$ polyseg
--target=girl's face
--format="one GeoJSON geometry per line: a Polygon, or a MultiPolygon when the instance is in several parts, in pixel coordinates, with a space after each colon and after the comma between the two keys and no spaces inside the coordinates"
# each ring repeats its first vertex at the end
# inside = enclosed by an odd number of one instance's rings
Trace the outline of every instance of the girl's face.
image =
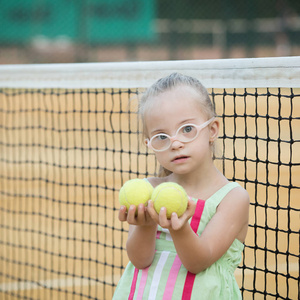
{"type": "MultiPolygon", "coordinates": [[[[146,112],[144,118],[146,129],[146,134],[148,139],[159,133],[163,133],[171,136],[175,135],[179,127],[185,124],[191,124],[200,125],[207,121],[208,117],[203,111],[199,102],[199,94],[192,88],[188,86],[180,86],[160,94],[152,100],[153,102],[146,112]]],[[[199,167],[212,159],[210,143],[218,135],[218,125],[217,121],[213,121],[210,125],[202,129],[196,139],[188,143],[184,143],[176,139],[172,142],[170,147],[166,150],[161,152],[155,152],[157,158],[159,162],[163,167],[176,174],[183,174],[199,170],[199,167]]]]}

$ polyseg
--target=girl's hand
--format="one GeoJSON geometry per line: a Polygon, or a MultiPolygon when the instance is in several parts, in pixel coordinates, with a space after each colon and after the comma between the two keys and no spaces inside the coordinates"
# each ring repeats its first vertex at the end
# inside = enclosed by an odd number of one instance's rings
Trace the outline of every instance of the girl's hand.
{"type": "Polygon", "coordinates": [[[150,216],[144,204],[140,204],[137,208],[135,205],[131,205],[128,210],[128,212],[125,206],[121,206],[120,210],[119,211],[119,219],[122,223],[127,221],[130,225],[137,225],[144,226],[155,225],[155,223],[150,216]],[[137,213],[136,215],[136,211],[137,209],[137,213]]]}
{"type": "Polygon", "coordinates": [[[166,212],[166,208],[163,207],[159,213],[158,215],[154,208],[153,202],[151,199],[148,203],[147,210],[152,219],[163,228],[176,231],[181,229],[195,213],[196,206],[196,202],[192,201],[194,200],[189,200],[187,209],[183,214],[181,217],[178,217],[176,213],[172,213],[171,218],[172,219],[167,219],[166,212]]]}

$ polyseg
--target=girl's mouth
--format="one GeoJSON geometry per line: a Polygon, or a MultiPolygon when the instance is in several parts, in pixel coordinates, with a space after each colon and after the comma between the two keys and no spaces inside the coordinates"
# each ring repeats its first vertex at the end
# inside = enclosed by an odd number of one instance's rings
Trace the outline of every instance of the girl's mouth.
{"type": "Polygon", "coordinates": [[[189,157],[187,156],[183,156],[185,155],[181,156],[175,157],[176,158],[171,161],[174,163],[181,163],[186,161],[189,157]]]}

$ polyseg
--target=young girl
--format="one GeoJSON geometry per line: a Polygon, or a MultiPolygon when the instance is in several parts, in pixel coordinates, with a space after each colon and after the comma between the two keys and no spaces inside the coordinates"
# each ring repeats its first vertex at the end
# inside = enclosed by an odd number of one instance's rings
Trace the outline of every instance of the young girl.
{"type": "Polygon", "coordinates": [[[216,117],[213,105],[206,90],[197,79],[175,73],[159,80],[145,92],[140,102],[139,112],[143,122],[146,145],[153,150],[163,170],[161,176],[147,179],[154,187],[164,182],[176,182],[184,188],[190,197],[187,210],[179,219],[176,212],[167,220],[165,207],[157,214],[150,199],[147,207],[139,205],[136,212],[135,206],[131,206],[127,212],[123,205],[119,211],[119,220],[130,224],[126,247],[130,261],[116,289],[113,299],[189,299],[220,300],[241,299],[241,295],[234,276],[234,271],[240,262],[248,225],[249,199],[248,193],[238,184],[227,180],[214,165],[213,156],[214,141],[218,138],[219,122],[216,117]]]}

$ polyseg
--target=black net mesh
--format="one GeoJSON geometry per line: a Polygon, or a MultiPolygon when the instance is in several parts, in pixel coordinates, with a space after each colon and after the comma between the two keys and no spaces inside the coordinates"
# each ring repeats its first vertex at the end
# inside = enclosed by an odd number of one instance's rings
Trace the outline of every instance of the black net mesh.
{"type": "MultiPolygon", "coordinates": [[[[127,179],[151,176],[157,173],[159,167],[153,155],[144,146],[136,111],[136,96],[140,91],[136,89],[88,89],[84,90],[56,89],[0,89],[0,96],[0,259],[0,299],[110,299],[128,260],[125,248],[128,227],[118,220],[118,190],[127,179]]],[[[251,200],[249,230],[245,245],[243,260],[235,274],[244,299],[297,299],[299,291],[299,228],[300,164],[300,89],[260,89],[215,89],[209,90],[221,123],[221,133],[216,149],[216,164],[229,180],[238,182],[248,190],[251,200]]]]}

